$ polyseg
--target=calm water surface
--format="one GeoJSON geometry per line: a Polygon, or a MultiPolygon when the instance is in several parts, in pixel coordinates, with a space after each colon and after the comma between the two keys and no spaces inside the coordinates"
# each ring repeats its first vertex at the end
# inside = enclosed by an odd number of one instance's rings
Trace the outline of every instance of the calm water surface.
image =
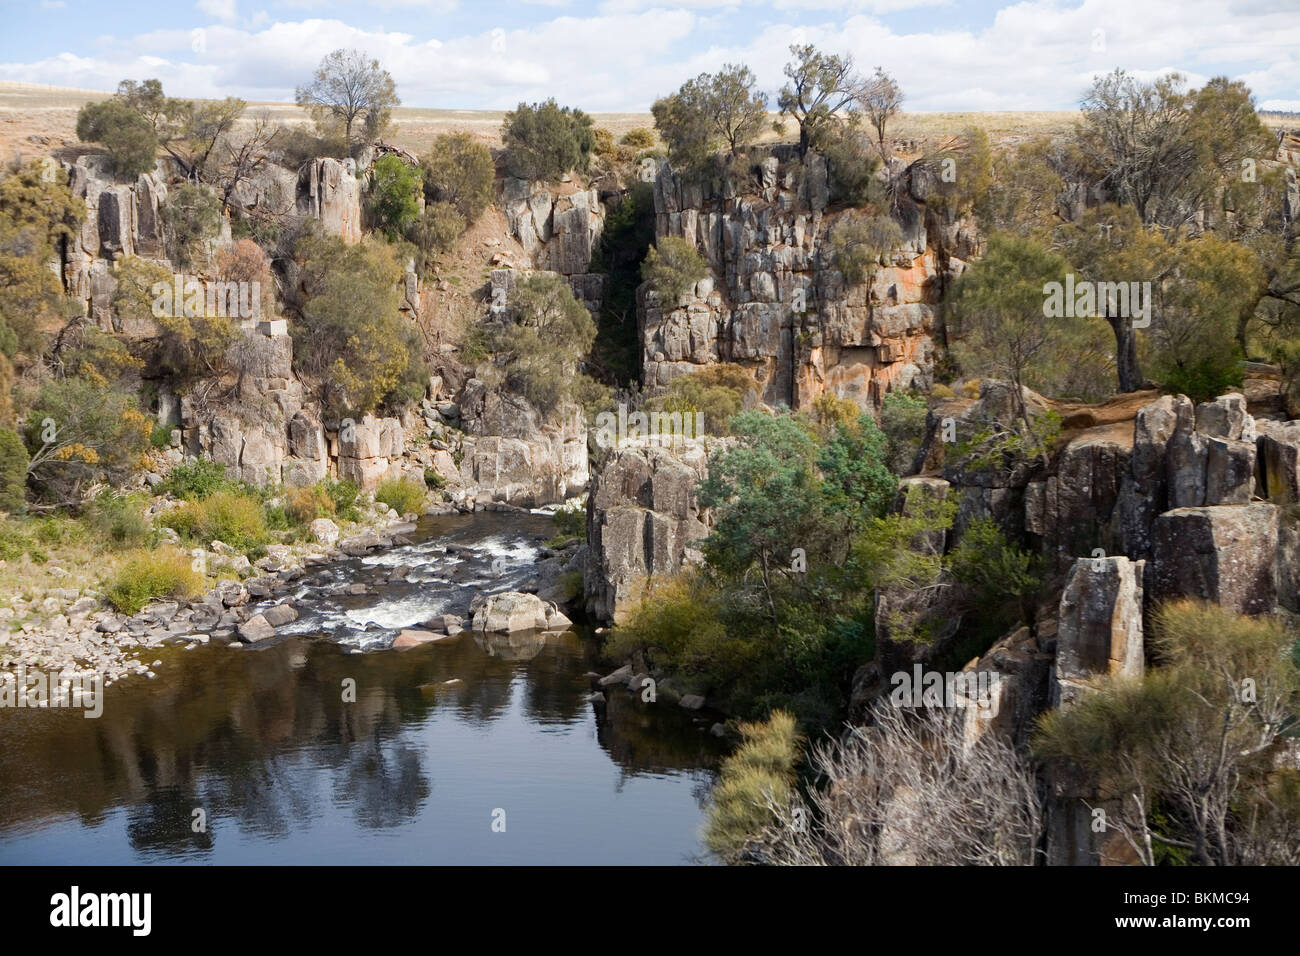
{"type": "Polygon", "coordinates": [[[597,664],[592,641],[577,633],[537,640],[482,642],[467,634],[454,642],[399,652],[380,650],[398,629],[447,611],[462,613],[474,591],[515,587],[533,575],[539,539],[552,531],[549,517],[488,514],[422,521],[415,545],[339,565],[299,583],[300,618],[289,636],[264,649],[162,647],[143,656],[162,660],[156,680],[134,678],[108,688],[102,718],[86,720],[78,710],[0,710],[0,863],[426,864],[591,863],[670,864],[700,862],[703,807],[722,748],[706,731],[712,720],[615,691],[603,707],[582,702],[597,664]],[[410,567],[398,579],[359,597],[343,593],[352,581],[379,580],[396,566],[410,567]],[[341,701],[344,679],[356,681],[356,704],[341,701]],[[206,815],[207,833],[193,832],[194,810],[206,815]],[[502,811],[505,833],[492,828],[502,811]]]}

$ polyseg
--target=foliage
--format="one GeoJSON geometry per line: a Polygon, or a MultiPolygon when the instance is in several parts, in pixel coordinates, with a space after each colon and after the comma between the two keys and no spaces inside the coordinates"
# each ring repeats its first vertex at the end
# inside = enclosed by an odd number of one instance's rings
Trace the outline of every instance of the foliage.
{"type": "Polygon", "coordinates": [[[408,226],[406,235],[420,252],[417,270],[426,271],[433,257],[451,250],[459,236],[465,231],[466,221],[451,202],[436,201],[426,204],[425,210],[408,226]]]}
{"type": "Polygon", "coordinates": [[[557,181],[572,171],[585,172],[595,141],[591,118],[581,110],[559,106],[553,98],[541,103],[520,103],[516,109],[507,113],[502,125],[502,137],[506,150],[506,162],[510,175],[529,180],[557,181]]]}
{"type": "Polygon", "coordinates": [[[408,399],[411,383],[427,379],[422,350],[414,329],[399,313],[401,268],[390,246],[379,244],[348,245],[335,238],[308,237],[298,243],[298,253],[303,261],[307,297],[300,322],[293,324],[295,368],[315,380],[326,408],[332,415],[363,414],[383,403],[408,399]]]}
{"type": "Polygon", "coordinates": [[[996,622],[995,629],[1007,628],[1019,620],[1027,621],[1033,618],[1033,602],[1041,585],[1042,570],[1036,557],[1009,542],[991,518],[984,517],[973,520],[964,530],[958,543],[949,555],[949,566],[955,579],[967,586],[980,620],[996,622]]]}
{"type": "Polygon", "coordinates": [[[859,87],[852,57],[823,53],[810,44],[792,44],[789,49],[794,59],[785,65],[784,72],[789,81],[780,91],[777,103],[782,114],[792,116],[799,124],[801,153],[820,144],[820,138],[831,125],[833,119],[853,103],[859,87]]]}
{"type": "Polygon", "coordinates": [[[261,502],[256,495],[239,490],[228,489],[216,491],[203,498],[188,501],[180,507],[165,512],[161,518],[163,524],[205,545],[214,540],[218,540],[244,553],[265,544],[270,541],[265,513],[261,502]]]}
{"type": "Polygon", "coordinates": [[[820,136],[819,148],[828,161],[830,177],[830,198],[834,202],[856,207],[871,206],[881,198],[879,183],[875,174],[882,164],[870,141],[858,122],[850,121],[830,125],[820,136]]]}
{"type": "Polygon", "coordinates": [[[670,158],[676,168],[698,171],[718,147],[725,147],[733,157],[738,150],[753,142],[768,124],[766,94],[756,89],[757,81],[752,71],[745,65],[725,64],[717,74],[703,73],[683,84],[677,92],[659,100],[652,107],[656,128],[668,146],[670,158]]]}
{"type": "Polygon", "coordinates": [[[729,433],[731,420],[743,410],[748,400],[752,399],[757,389],[753,378],[740,366],[728,363],[720,363],[674,379],[669,385],[665,394],[657,403],[661,410],[670,413],[701,414],[706,434],[724,435],[729,433]]]}
{"type": "Polygon", "coordinates": [[[202,589],[203,577],[192,568],[188,555],[172,547],[153,551],[140,551],[130,556],[110,580],[105,591],[105,598],[122,614],[135,614],[151,601],[163,598],[188,598],[196,596],[202,589]]]}
{"type": "Polygon", "coordinates": [[[642,263],[641,272],[643,280],[651,282],[665,306],[670,308],[698,283],[710,275],[708,263],[689,240],[675,236],[665,236],[658,239],[655,245],[649,248],[642,263]]]}
{"type": "Polygon", "coordinates": [[[640,370],[640,345],[636,325],[636,294],[639,283],[641,265],[654,238],[653,184],[636,181],[618,199],[608,204],[604,228],[590,267],[592,272],[602,272],[607,276],[598,321],[597,335],[592,351],[591,364],[604,381],[621,385],[635,379],[640,370]]]}
{"type": "Polygon", "coordinates": [[[420,185],[419,174],[399,157],[393,154],[387,154],[375,161],[371,168],[368,207],[374,225],[390,239],[395,239],[404,234],[416,220],[420,212],[417,196],[420,185]]]}
{"type": "Polygon", "coordinates": [[[595,324],[586,308],[574,298],[570,284],[565,277],[550,273],[536,273],[521,280],[514,288],[507,321],[494,331],[493,350],[504,364],[507,387],[520,394],[546,415],[571,396],[577,364],[590,348],[595,338],[595,324]]]}
{"type": "Polygon", "coordinates": [[[28,462],[28,453],[17,433],[8,428],[0,428],[0,512],[14,513],[23,510],[25,503],[25,492],[28,462]]]}
{"type": "Polygon", "coordinates": [[[102,143],[108,152],[112,170],[119,178],[132,179],[154,169],[159,142],[155,129],[148,119],[119,99],[114,98],[95,103],[88,103],[78,111],[76,130],[79,140],[102,143]]]}
{"type": "Polygon", "coordinates": [[[888,441],[887,461],[891,471],[899,475],[910,474],[913,461],[923,441],[928,408],[923,398],[909,392],[893,391],[886,394],[881,407],[881,428],[888,441]]]}
{"type": "Polygon", "coordinates": [[[1199,865],[1295,865],[1300,859],[1300,808],[1292,771],[1274,771],[1272,750],[1283,735],[1293,732],[1300,674],[1286,652],[1295,639],[1275,617],[1245,617],[1219,605],[1182,601],[1160,607],[1154,616],[1153,645],[1159,665],[1137,679],[1108,679],[1068,709],[1048,711],[1040,720],[1034,749],[1045,759],[1079,768],[1102,789],[1102,798],[1118,798],[1106,824],[1141,862],[1151,866],[1165,850],[1182,850],[1199,865]]]}
{"type": "Polygon", "coordinates": [[[222,211],[220,199],[206,188],[188,184],[179,187],[169,193],[162,207],[162,215],[167,235],[171,238],[173,259],[183,267],[190,267],[203,258],[202,244],[218,234],[222,218],[222,211]]]}
{"type": "Polygon", "coordinates": [[[638,127],[628,131],[622,136],[620,143],[636,149],[647,149],[653,147],[656,142],[656,136],[654,131],[643,127],[638,127]]]}
{"type": "Polygon", "coordinates": [[[726,862],[745,862],[748,845],[762,829],[789,825],[790,821],[781,819],[780,809],[790,804],[795,792],[795,770],[800,758],[800,738],[795,719],[790,713],[777,710],[765,722],[743,723],[738,725],[743,741],[723,762],[720,779],[712,794],[704,838],[710,850],[726,862]]]}
{"type": "Polygon", "coordinates": [[[551,540],[555,546],[576,538],[585,538],[586,532],[586,508],[580,505],[570,505],[566,504],[556,509],[552,515],[555,526],[555,534],[551,540]]]}
{"type": "Polygon", "coordinates": [[[342,139],[349,147],[356,142],[372,142],[382,134],[390,122],[392,109],[400,104],[395,85],[389,73],[381,67],[378,61],[356,50],[336,49],[323,58],[310,82],[295,89],[295,102],[310,112],[320,132],[328,137],[342,134],[342,139]]]}
{"type": "Polygon", "coordinates": [[[170,472],[160,489],[164,493],[188,500],[203,500],[218,491],[235,489],[239,484],[226,476],[225,466],[206,459],[195,459],[175,466],[170,472]]]}
{"type": "Polygon", "coordinates": [[[868,280],[874,273],[883,256],[902,243],[902,231],[896,222],[888,215],[874,215],[864,212],[853,211],[845,214],[834,225],[830,234],[830,242],[835,264],[849,284],[856,285],[868,280]]]}
{"type": "Polygon", "coordinates": [[[81,491],[93,481],[103,479],[119,485],[144,464],[154,421],[138,409],[135,397],[120,386],[96,383],[81,377],[46,381],[35,394],[28,412],[24,440],[30,455],[28,474],[33,489],[45,499],[68,505],[79,501],[81,491]]]}
{"type": "Polygon", "coordinates": [[[426,198],[433,201],[451,203],[467,225],[474,223],[493,200],[495,168],[490,150],[466,131],[437,135],[429,152],[421,161],[426,198]]]}
{"type": "Polygon", "coordinates": [[[156,533],[153,525],[144,513],[145,501],[141,495],[115,493],[107,489],[88,501],[84,510],[84,518],[87,526],[94,531],[97,539],[106,542],[112,549],[135,549],[148,547],[156,543],[156,533]]]}
{"type": "Polygon", "coordinates": [[[375,500],[390,507],[400,515],[423,512],[428,488],[419,483],[402,479],[397,480],[386,480],[379,485],[375,493],[375,500]]]}

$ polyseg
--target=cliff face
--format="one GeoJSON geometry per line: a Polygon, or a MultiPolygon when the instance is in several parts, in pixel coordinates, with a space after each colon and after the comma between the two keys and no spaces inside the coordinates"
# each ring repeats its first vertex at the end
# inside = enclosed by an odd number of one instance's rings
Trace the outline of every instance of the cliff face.
{"type": "Polygon", "coordinates": [[[692,242],[709,263],[712,274],[678,302],[666,302],[644,285],[639,296],[638,315],[645,385],[655,387],[716,362],[736,362],[754,371],[765,402],[802,409],[826,391],[866,407],[878,406],[888,389],[931,385],[936,343],[942,336],[939,304],[944,286],[964,269],[964,257],[974,253],[979,242],[967,222],[945,222],[924,208],[924,184],[915,181],[900,202],[903,242],[868,282],[851,285],[836,264],[829,240],[831,229],[844,212],[830,203],[830,172],[826,159],[811,152],[800,161],[792,147],[775,147],[758,159],[740,184],[692,181],[664,165],[654,179],[656,237],[679,236],[692,242]]]}

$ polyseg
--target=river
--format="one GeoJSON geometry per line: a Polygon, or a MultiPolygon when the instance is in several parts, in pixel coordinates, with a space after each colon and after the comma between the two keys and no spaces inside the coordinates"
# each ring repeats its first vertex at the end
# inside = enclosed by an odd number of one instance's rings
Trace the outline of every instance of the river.
{"type": "Polygon", "coordinates": [[[102,717],[87,720],[81,710],[0,709],[0,864],[191,863],[240,864],[675,864],[708,861],[699,841],[705,802],[724,745],[707,733],[710,719],[615,689],[605,705],[585,702],[597,662],[594,640],[581,630],[537,640],[487,642],[471,635],[406,651],[381,650],[395,631],[448,611],[462,614],[475,590],[505,590],[529,579],[552,524],[546,515],[482,514],[422,519],[411,545],[338,563],[298,582],[299,618],[267,647],[167,646],[144,652],[144,661],[160,660],[155,680],[133,678],[107,688],[102,717]],[[348,584],[381,581],[396,568],[399,575],[364,594],[348,594],[348,584]],[[355,682],[355,702],[343,701],[348,681],[355,682]]]}

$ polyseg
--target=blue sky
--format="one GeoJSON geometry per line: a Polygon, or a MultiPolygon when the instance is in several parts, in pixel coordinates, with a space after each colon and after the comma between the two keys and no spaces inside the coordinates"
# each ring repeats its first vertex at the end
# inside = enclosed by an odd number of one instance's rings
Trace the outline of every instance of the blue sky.
{"type": "Polygon", "coordinates": [[[447,108],[504,108],[549,96],[592,111],[642,111],[689,76],[732,62],[747,62],[770,93],[780,86],[789,43],[803,41],[853,56],[863,69],[881,65],[900,79],[910,110],[1072,109],[1094,74],[1120,66],[1147,77],[1176,68],[1197,84],[1219,73],[1247,81],[1265,108],[1300,110],[1300,0],[1026,0],[1019,2],[936,0],[677,0],[543,0],[509,3],[462,0],[382,0],[366,4],[336,0],[181,0],[165,5],[137,0],[92,3],[81,0],[0,0],[0,79],[109,90],[122,78],[159,77],[174,95],[286,100],[324,54],[337,47],[356,47],[378,57],[394,76],[405,105],[447,108]]]}

